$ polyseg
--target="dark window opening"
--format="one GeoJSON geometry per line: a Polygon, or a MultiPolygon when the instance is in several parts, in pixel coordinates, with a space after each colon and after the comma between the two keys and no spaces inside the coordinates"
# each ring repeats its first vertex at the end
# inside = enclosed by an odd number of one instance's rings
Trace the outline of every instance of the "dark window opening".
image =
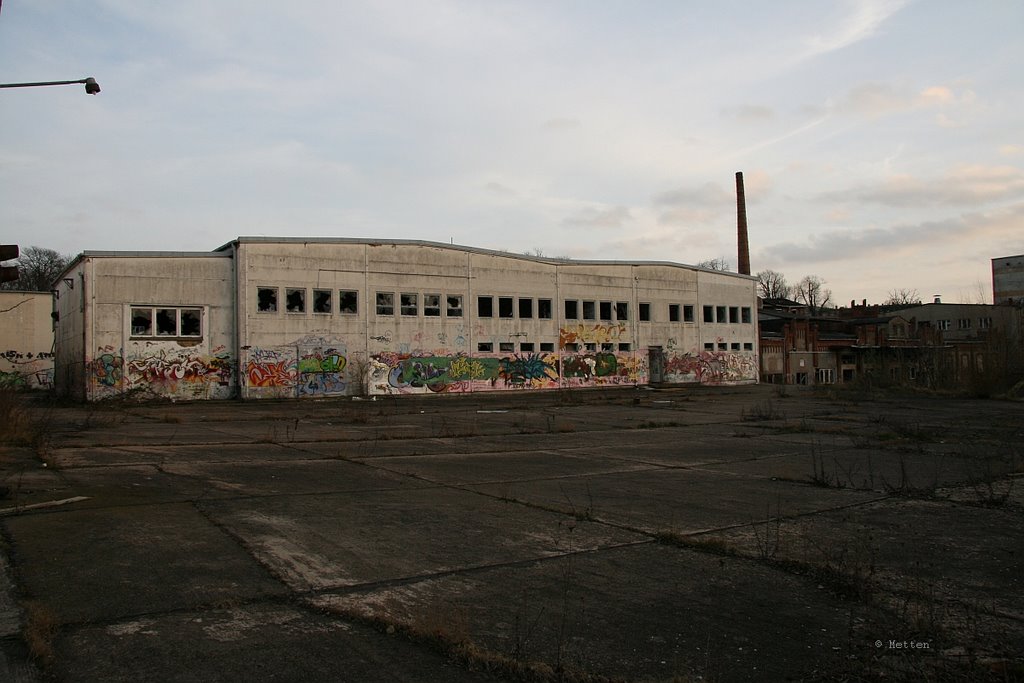
{"type": "Polygon", "coordinates": [[[639,303],[639,321],[650,321],[650,303],[639,303]]]}
{"type": "Polygon", "coordinates": [[[406,316],[417,316],[419,311],[418,294],[412,293],[402,293],[400,297],[400,305],[401,315],[406,316]]]}
{"type": "Polygon", "coordinates": [[[447,305],[447,309],[446,313],[448,317],[462,317],[463,312],[462,309],[462,304],[463,300],[461,295],[449,295],[446,297],[447,305]]]}
{"type": "Polygon", "coordinates": [[[135,336],[148,336],[152,335],[152,309],[131,309],[131,334],[135,336]]]}
{"type": "Polygon", "coordinates": [[[677,304],[669,304],[669,318],[670,322],[678,322],[680,319],[679,312],[681,307],[677,304]]]}
{"type": "Polygon", "coordinates": [[[709,323],[714,323],[714,307],[706,305],[703,308],[703,318],[704,322],[709,323]]]}
{"type": "Polygon", "coordinates": [[[538,299],[538,311],[537,315],[538,319],[552,319],[552,299],[538,299]]]}
{"type": "Polygon", "coordinates": [[[376,314],[382,316],[390,316],[394,315],[394,294],[389,292],[385,293],[379,292],[376,295],[376,314]]]}
{"type": "Polygon", "coordinates": [[[554,352],[554,342],[541,342],[540,345],[540,352],[554,352]]]}
{"type": "Polygon", "coordinates": [[[684,317],[683,315],[684,322],[688,322],[692,323],[695,319],[695,307],[692,305],[684,305],[683,309],[684,317]]]}
{"type": "Polygon", "coordinates": [[[499,297],[498,304],[498,312],[500,318],[512,318],[514,309],[514,299],[511,297],[499,297]]]}
{"type": "Polygon", "coordinates": [[[275,288],[257,288],[258,306],[258,312],[277,312],[277,306],[278,290],[275,288]]]}
{"type": "Polygon", "coordinates": [[[339,310],[341,314],[352,315],[357,314],[357,292],[353,291],[343,291],[339,291],[339,310]]]}
{"type": "Polygon", "coordinates": [[[499,342],[499,351],[505,353],[510,353],[515,351],[515,344],[512,342],[499,342]]]}
{"type": "Polygon", "coordinates": [[[478,352],[492,352],[493,348],[493,344],[490,342],[480,342],[477,346],[478,352]]]}
{"type": "Polygon", "coordinates": [[[306,291],[303,289],[286,289],[286,311],[290,313],[305,313],[305,301],[306,291]]]}
{"type": "Polygon", "coordinates": [[[739,307],[729,307],[728,313],[729,315],[729,323],[739,323],[740,320],[739,315],[739,307]]]}
{"type": "Polygon", "coordinates": [[[533,318],[533,300],[528,298],[520,298],[518,301],[518,317],[522,319],[529,319],[533,318]]]}
{"type": "Polygon", "coordinates": [[[478,317],[484,317],[488,318],[493,317],[493,298],[490,296],[480,296],[478,299],[478,317]]]}
{"type": "Polygon", "coordinates": [[[616,302],[615,307],[615,312],[616,320],[621,321],[627,321],[629,316],[628,315],[628,302],[616,302]]]}
{"type": "Polygon", "coordinates": [[[727,322],[727,310],[725,306],[716,306],[716,321],[719,323],[723,323],[727,322]]]}
{"type": "Polygon", "coordinates": [[[330,314],[332,311],[332,306],[331,302],[332,292],[329,290],[325,290],[313,289],[313,313],[330,314]]]}
{"type": "Polygon", "coordinates": [[[156,316],[156,334],[159,336],[177,336],[177,309],[157,309],[156,316]]]}
{"type": "Polygon", "coordinates": [[[583,301],[583,320],[595,320],[595,301],[583,301]]]}
{"type": "Polygon", "coordinates": [[[520,351],[525,353],[534,352],[534,343],[530,342],[521,342],[520,345],[520,351]]]}
{"type": "Polygon", "coordinates": [[[578,318],[578,301],[574,300],[565,300],[565,318],[568,320],[573,320],[578,318]]]}
{"type": "Polygon", "coordinates": [[[424,294],[424,316],[429,317],[439,317],[441,314],[441,298],[439,294],[424,294]]]}
{"type": "Polygon", "coordinates": [[[748,324],[752,322],[751,307],[742,307],[741,312],[741,323],[748,324]]]}
{"type": "Polygon", "coordinates": [[[200,336],[201,332],[201,309],[182,309],[180,312],[180,336],[200,336]]]}
{"type": "Polygon", "coordinates": [[[612,318],[612,303],[607,301],[601,301],[600,304],[600,320],[610,321],[612,318]]]}

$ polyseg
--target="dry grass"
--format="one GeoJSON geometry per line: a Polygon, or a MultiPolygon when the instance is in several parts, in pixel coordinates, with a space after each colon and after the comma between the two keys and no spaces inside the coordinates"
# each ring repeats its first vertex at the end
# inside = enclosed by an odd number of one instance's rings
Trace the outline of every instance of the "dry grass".
{"type": "Polygon", "coordinates": [[[25,641],[32,659],[44,665],[50,662],[53,657],[53,642],[60,628],[60,623],[56,614],[51,608],[37,601],[32,601],[25,604],[25,612],[26,616],[24,632],[25,641]]]}

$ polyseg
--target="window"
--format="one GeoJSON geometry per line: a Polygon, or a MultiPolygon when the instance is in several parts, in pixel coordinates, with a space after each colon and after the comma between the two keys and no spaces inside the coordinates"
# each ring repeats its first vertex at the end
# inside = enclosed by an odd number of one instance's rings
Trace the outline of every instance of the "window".
{"type": "Polygon", "coordinates": [[[743,350],[746,351],[753,351],[754,347],[753,343],[747,342],[743,344],[743,350]]]}
{"type": "Polygon", "coordinates": [[[552,319],[552,299],[538,299],[537,304],[537,315],[538,319],[552,319]]]}
{"type": "Polygon", "coordinates": [[[626,321],[629,319],[628,312],[628,302],[616,302],[615,307],[615,312],[616,320],[621,321],[626,321]]]}
{"type": "Polygon", "coordinates": [[[586,343],[585,342],[584,347],[586,351],[595,352],[597,351],[597,344],[595,343],[586,343]]]}
{"type": "Polygon", "coordinates": [[[639,305],[639,309],[638,313],[640,321],[649,322],[650,320],[650,303],[641,302],[639,305]]]}
{"type": "Polygon", "coordinates": [[[333,293],[329,290],[313,289],[313,312],[321,314],[330,314],[332,311],[331,299],[333,293]]]}
{"type": "Polygon", "coordinates": [[[751,307],[741,307],[741,323],[748,324],[752,322],[752,314],[751,307]]]}
{"type": "Polygon", "coordinates": [[[816,372],[816,384],[831,384],[835,383],[835,370],[827,368],[819,368],[816,372]]]}
{"type": "Polygon", "coordinates": [[[358,299],[356,291],[340,290],[339,293],[339,312],[343,315],[357,315],[357,301],[358,299]]]}
{"type": "Polygon", "coordinates": [[[612,343],[602,343],[601,346],[601,351],[604,352],[609,352],[614,351],[614,344],[612,343]]]}
{"type": "Polygon", "coordinates": [[[936,320],[936,328],[940,330],[949,330],[951,327],[951,320],[936,320]]]}
{"type": "Polygon", "coordinates": [[[719,342],[718,345],[718,349],[723,351],[728,350],[728,343],[719,342]]]}
{"type": "Polygon", "coordinates": [[[695,307],[692,305],[684,305],[683,309],[684,317],[683,315],[684,322],[688,322],[691,323],[695,321],[695,307]]]}
{"type": "Polygon", "coordinates": [[[565,300],[565,319],[578,319],[578,301],[572,300],[565,300]]]}
{"type": "Polygon", "coordinates": [[[669,318],[670,322],[679,322],[680,318],[679,314],[680,308],[679,304],[669,304],[669,318]]]}
{"type": "Polygon", "coordinates": [[[972,325],[971,319],[958,319],[958,329],[964,330],[965,329],[970,329],[972,325]]]}
{"type": "Polygon", "coordinates": [[[515,344],[512,342],[499,342],[499,351],[505,353],[509,353],[514,352],[515,348],[515,344]]]}
{"type": "Polygon", "coordinates": [[[419,295],[415,293],[402,293],[400,299],[401,315],[406,316],[417,316],[419,312],[419,295]]]}
{"type": "Polygon", "coordinates": [[[447,306],[446,315],[449,317],[462,317],[463,311],[463,297],[460,295],[446,295],[447,306]]]}
{"type": "Polygon", "coordinates": [[[131,336],[148,336],[152,335],[152,319],[153,311],[149,308],[131,308],[131,336]]]}
{"type": "Polygon", "coordinates": [[[631,351],[631,344],[629,343],[619,343],[618,346],[618,350],[621,352],[627,352],[631,351]]]}
{"type": "Polygon", "coordinates": [[[513,318],[513,297],[499,297],[498,304],[499,305],[498,312],[500,318],[513,318]]]}
{"type": "Polygon", "coordinates": [[[714,307],[706,305],[703,308],[703,321],[706,323],[710,323],[714,322],[714,307]]]}
{"type": "Polygon", "coordinates": [[[595,301],[583,301],[582,305],[583,307],[583,320],[595,320],[595,301]]]}
{"type": "Polygon", "coordinates": [[[599,305],[600,315],[600,319],[606,321],[610,321],[612,318],[612,303],[608,301],[602,301],[599,305]]]}
{"type": "Polygon", "coordinates": [[[983,317],[978,320],[980,329],[990,329],[992,324],[992,317],[983,317]]]}
{"type": "Polygon", "coordinates": [[[278,288],[257,287],[257,311],[266,313],[277,311],[278,299],[278,288]]]}
{"type": "Polygon", "coordinates": [[[376,314],[380,316],[389,316],[394,315],[394,294],[390,292],[376,292],[376,314]]]}
{"type": "Polygon", "coordinates": [[[147,307],[140,306],[130,308],[130,336],[135,337],[170,337],[179,338],[184,337],[199,338],[202,333],[202,309],[198,308],[156,307],[147,307]]]}
{"type": "Polygon", "coordinates": [[[727,308],[724,306],[716,306],[716,322],[721,323],[727,323],[727,308]]]}
{"type": "Polygon", "coordinates": [[[423,312],[425,317],[440,317],[441,313],[441,298],[440,294],[425,294],[423,301],[423,312]]]}
{"type": "Polygon", "coordinates": [[[534,343],[530,342],[521,342],[520,345],[520,352],[529,353],[534,351],[534,343]]]}
{"type": "Polygon", "coordinates": [[[579,350],[579,346],[578,343],[568,343],[563,347],[568,351],[575,352],[579,350]]]}
{"type": "Polygon", "coordinates": [[[485,318],[493,317],[493,297],[489,296],[478,296],[478,317],[485,318]]]}
{"type": "Polygon", "coordinates": [[[305,313],[306,289],[286,289],[286,312],[291,313],[305,313]]]}
{"type": "Polygon", "coordinates": [[[735,324],[740,322],[739,313],[739,307],[729,307],[728,311],[729,319],[729,323],[735,324]]]}
{"type": "Polygon", "coordinates": [[[713,351],[714,349],[714,343],[704,343],[704,349],[708,351],[713,351]]]}
{"type": "Polygon", "coordinates": [[[518,317],[522,319],[528,319],[533,318],[533,300],[529,298],[520,298],[518,301],[518,317]]]}
{"type": "Polygon", "coordinates": [[[541,342],[540,345],[540,352],[554,352],[554,342],[541,342]]]}
{"type": "Polygon", "coordinates": [[[480,352],[493,352],[493,344],[490,342],[479,342],[477,345],[477,350],[480,352]]]}
{"type": "Polygon", "coordinates": [[[739,343],[731,343],[731,348],[730,346],[731,351],[740,351],[741,349],[741,344],[739,343]]]}

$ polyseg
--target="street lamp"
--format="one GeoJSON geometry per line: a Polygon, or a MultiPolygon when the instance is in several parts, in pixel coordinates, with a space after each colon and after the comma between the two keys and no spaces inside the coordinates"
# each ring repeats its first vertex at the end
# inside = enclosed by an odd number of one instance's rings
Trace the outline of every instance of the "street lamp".
{"type": "Polygon", "coordinates": [[[20,83],[0,84],[0,88],[9,88],[32,87],[60,85],[85,84],[85,90],[87,94],[96,94],[100,92],[100,87],[93,76],[78,80],[20,83]]]}

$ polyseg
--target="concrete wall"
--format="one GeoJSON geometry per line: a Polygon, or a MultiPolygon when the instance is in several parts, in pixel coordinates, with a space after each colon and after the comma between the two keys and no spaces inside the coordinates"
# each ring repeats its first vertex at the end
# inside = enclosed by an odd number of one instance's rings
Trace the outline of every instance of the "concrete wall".
{"type": "Polygon", "coordinates": [[[53,296],[47,292],[0,291],[0,388],[49,389],[53,384],[53,367],[54,334],[51,315],[53,307],[53,296]]]}
{"type": "Polygon", "coordinates": [[[716,383],[756,382],[756,300],[753,279],[673,265],[552,261],[479,250],[415,243],[368,243],[341,241],[271,241],[242,239],[237,243],[241,395],[247,398],[327,395],[486,391],[648,383],[649,348],[656,347],[664,361],[665,381],[716,383]],[[702,286],[711,304],[735,311],[735,320],[703,324],[699,291],[702,286]],[[338,309],[342,292],[357,292],[357,311],[345,314],[338,309]],[[448,309],[450,297],[461,304],[461,316],[448,309]],[[670,321],[670,305],[680,306],[680,320],[670,321]],[[314,301],[331,299],[324,312],[315,311],[314,301]],[[683,321],[682,306],[693,307],[693,320],[683,321]],[[640,302],[646,304],[649,320],[640,321],[640,302]],[[481,307],[481,300],[490,301],[490,316],[481,307]],[[739,321],[740,310],[746,310],[747,322],[739,321]]]}
{"type": "Polygon", "coordinates": [[[237,383],[235,378],[233,264],[230,254],[191,255],[133,254],[86,254],[64,275],[75,283],[73,291],[66,283],[60,290],[58,331],[60,392],[96,400],[131,392],[176,399],[223,398],[233,397],[237,383]],[[148,318],[148,326],[140,323],[148,318]]]}
{"type": "Polygon", "coordinates": [[[992,259],[993,285],[993,303],[998,304],[1013,304],[1020,305],[1024,304],[1024,255],[1020,255],[992,259]]]}

